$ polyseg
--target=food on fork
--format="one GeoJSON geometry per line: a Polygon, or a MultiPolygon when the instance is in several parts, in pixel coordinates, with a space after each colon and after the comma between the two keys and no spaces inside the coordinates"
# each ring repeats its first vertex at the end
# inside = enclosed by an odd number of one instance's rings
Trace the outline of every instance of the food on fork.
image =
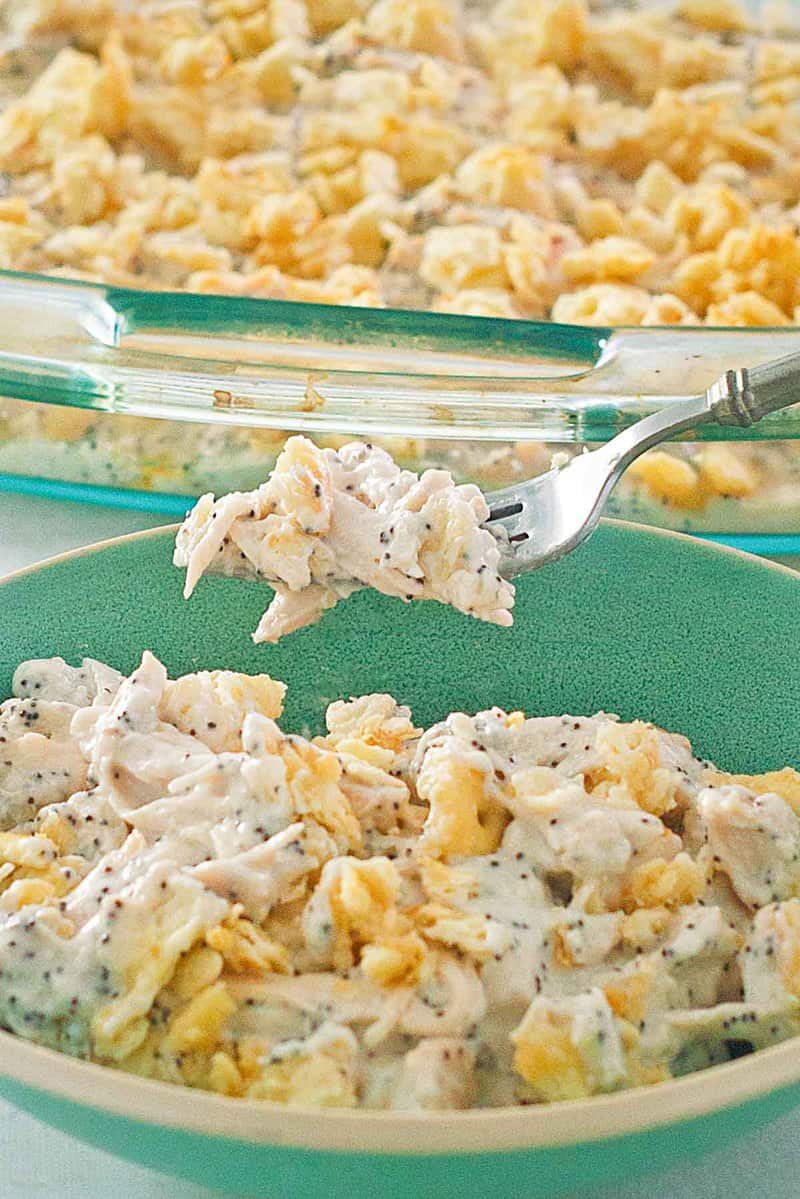
{"type": "Polygon", "coordinates": [[[493,535],[481,526],[489,511],[479,488],[469,484],[455,485],[448,471],[426,470],[421,476],[397,466],[385,450],[355,441],[337,450],[321,450],[303,436],[290,437],[269,479],[255,490],[221,497],[203,496],[181,526],[176,539],[174,565],[186,568],[185,596],[190,596],[202,573],[214,573],[266,580],[276,593],[253,635],[256,642],[271,641],[315,621],[327,610],[365,585],[402,600],[433,599],[487,622],[510,626],[515,588],[499,575],[500,549],[493,535]]]}
{"type": "Polygon", "coordinates": [[[162,663],[147,652],[130,678],[91,660],[72,667],[59,658],[21,663],[14,676],[14,696],[0,705],[0,1027],[29,1040],[119,1070],[234,1097],[306,1106],[413,1110],[530,1104],[588,1096],[654,1082],[740,1056],[800,1032],[800,776],[793,770],[732,777],[698,758],[684,737],[606,715],[533,717],[494,708],[471,715],[455,712],[423,732],[408,708],[382,693],[333,702],[327,709],[325,734],[309,738],[279,728],[285,687],[267,676],[204,670],[170,680],[162,663]]]}

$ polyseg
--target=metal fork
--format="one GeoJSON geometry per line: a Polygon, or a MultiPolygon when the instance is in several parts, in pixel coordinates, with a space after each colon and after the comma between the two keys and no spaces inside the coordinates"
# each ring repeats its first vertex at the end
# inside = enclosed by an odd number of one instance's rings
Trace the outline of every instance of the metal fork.
{"type": "Polygon", "coordinates": [[[485,526],[497,537],[502,549],[500,572],[507,578],[536,569],[571,552],[585,540],[596,527],[609,494],[628,466],[649,448],[712,421],[720,425],[749,427],[767,414],[800,402],[800,352],[769,363],[728,371],[703,394],[684,400],[637,422],[598,449],[576,457],[563,467],[555,468],[531,480],[488,495],[490,514],[485,526]]]}

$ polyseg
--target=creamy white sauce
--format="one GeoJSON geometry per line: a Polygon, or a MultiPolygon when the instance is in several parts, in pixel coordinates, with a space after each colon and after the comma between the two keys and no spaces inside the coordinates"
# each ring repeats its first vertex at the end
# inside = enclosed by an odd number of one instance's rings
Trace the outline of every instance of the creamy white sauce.
{"type": "Polygon", "coordinates": [[[390,696],[369,696],[330,705],[327,736],[314,742],[284,733],[276,722],[284,692],[270,680],[213,671],[171,680],[152,654],[127,679],[95,662],[75,669],[58,660],[22,664],[0,717],[12,763],[3,779],[5,831],[0,831],[0,1025],[41,1044],[171,1081],[211,1087],[211,1062],[228,1061],[229,1093],[303,1103],[341,1103],[412,1110],[539,1101],[614,1089],[712,1064],[791,1035],[800,1028],[800,901],[796,901],[799,823],[788,798],[717,780],[680,737],[604,715],[525,718],[494,709],[471,716],[458,712],[424,732],[390,696]],[[179,974],[205,940],[206,985],[226,1006],[207,1048],[177,1051],[172,1044],[191,997],[179,974]]]}

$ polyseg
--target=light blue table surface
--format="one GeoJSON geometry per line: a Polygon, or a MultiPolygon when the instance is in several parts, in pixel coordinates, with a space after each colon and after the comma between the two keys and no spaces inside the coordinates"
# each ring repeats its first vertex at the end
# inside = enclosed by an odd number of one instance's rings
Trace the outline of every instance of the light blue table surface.
{"type": "MultiPolygon", "coordinates": [[[[212,1199],[219,1194],[133,1167],[51,1130],[0,1102],[0,1199],[212,1199]]],[[[668,1172],[639,1185],[602,1192],[602,1199],[751,1199],[793,1199],[800,1196],[800,1110],[744,1141],[736,1149],[709,1155],[693,1166],[668,1172]]],[[[75,546],[162,523],[160,519],[133,512],[113,511],[0,494],[0,575],[75,546]]]]}

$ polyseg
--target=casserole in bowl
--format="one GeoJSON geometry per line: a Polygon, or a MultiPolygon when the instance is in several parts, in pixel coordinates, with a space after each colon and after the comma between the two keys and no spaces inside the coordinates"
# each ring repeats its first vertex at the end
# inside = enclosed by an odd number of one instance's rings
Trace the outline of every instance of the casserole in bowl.
{"type": "MultiPolygon", "coordinates": [[[[685,730],[699,751],[727,768],[764,770],[797,761],[793,730],[797,652],[791,633],[797,576],[746,557],[668,534],[608,522],[573,558],[521,581],[512,630],[465,627],[458,615],[430,604],[401,609],[383,597],[363,594],[284,646],[256,648],[245,638],[262,604],[261,589],[233,580],[208,580],[188,608],[180,598],[180,579],[169,567],[173,530],[157,531],[82,551],[11,577],[0,588],[0,611],[6,633],[0,666],[5,693],[15,664],[29,657],[62,653],[71,662],[89,653],[128,671],[148,645],[175,674],[202,667],[266,671],[289,682],[286,727],[316,731],[330,697],[382,690],[415,702],[415,716],[425,725],[453,709],[473,711],[493,702],[534,712],[617,710],[624,720],[643,714],[665,727],[685,730]],[[109,600],[122,574],[126,579],[125,621],[109,621],[109,600]],[[780,660],[763,656],[764,643],[784,646],[780,660]]],[[[0,1089],[9,1099],[70,1132],[147,1164],[232,1191],[287,1195],[299,1185],[344,1194],[344,1187],[380,1185],[388,1194],[446,1195],[458,1184],[524,1194],[535,1176],[538,1193],[555,1195],[651,1168],[731,1138],[795,1104],[800,1076],[795,1040],[699,1073],[619,1094],[532,1107],[464,1112],[314,1112],[195,1093],[187,1105],[185,1091],[66,1058],[2,1033],[0,1089]]]]}

